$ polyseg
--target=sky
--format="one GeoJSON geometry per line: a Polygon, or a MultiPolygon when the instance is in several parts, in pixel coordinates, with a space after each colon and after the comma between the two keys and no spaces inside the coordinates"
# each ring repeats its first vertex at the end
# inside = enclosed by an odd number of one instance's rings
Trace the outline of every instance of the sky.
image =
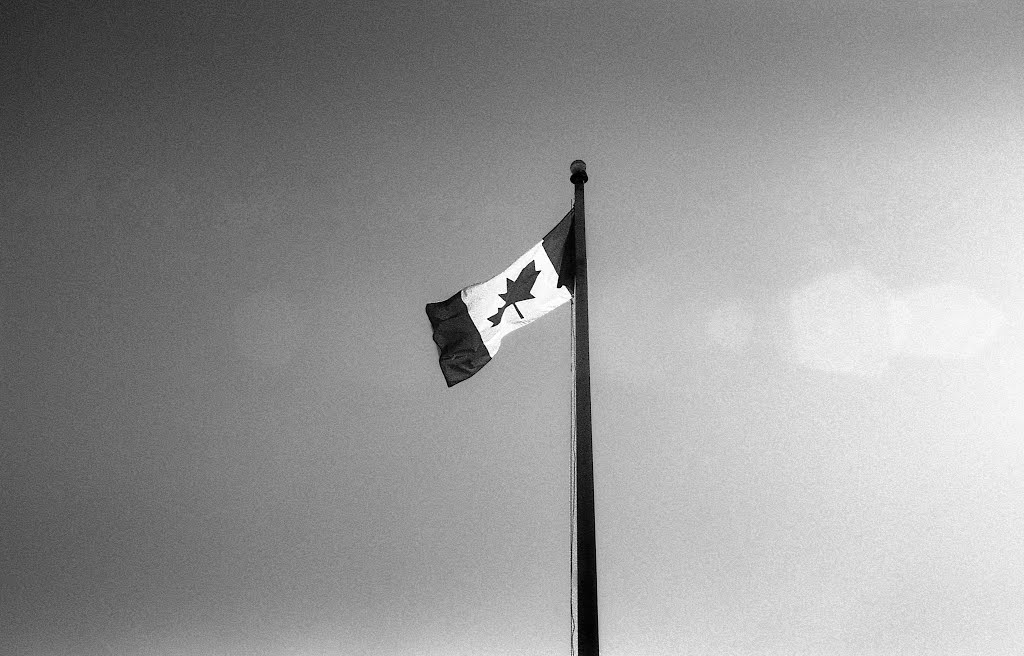
{"type": "Polygon", "coordinates": [[[423,306],[497,274],[538,241],[571,207],[570,162],[585,159],[600,631],[605,655],[1016,655],[1024,650],[1024,119],[1024,10],[1010,2],[556,2],[225,2],[19,3],[0,20],[0,293],[0,652],[17,656],[569,654],[570,307],[565,306],[507,338],[495,358],[471,380],[446,388],[423,306]]]}

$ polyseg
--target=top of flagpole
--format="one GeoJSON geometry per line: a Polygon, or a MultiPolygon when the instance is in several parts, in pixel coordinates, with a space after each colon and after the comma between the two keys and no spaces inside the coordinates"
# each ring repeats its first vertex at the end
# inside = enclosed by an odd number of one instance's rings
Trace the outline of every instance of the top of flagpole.
{"type": "Polygon", "coordinates": [[[570,168],[571,175],[570,180],[573,184],[583,184],[587,182],[588,178],[586,171],[586,163],[582,160],[576,160],[571,163],[570,168]]]}

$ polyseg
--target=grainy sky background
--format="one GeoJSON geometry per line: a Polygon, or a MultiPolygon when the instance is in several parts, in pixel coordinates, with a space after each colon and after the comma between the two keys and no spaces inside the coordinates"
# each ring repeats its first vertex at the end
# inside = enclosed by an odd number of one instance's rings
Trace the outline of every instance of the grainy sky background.
{"type": "Polygon", "coordinates": [[[570,206],[569,162],[586,159],[602,649],[609,655],[1021,654],[1024,650],[1024,13],[1015,2],[386,2],[28,3],[3,10],[0,94],[2,348],[0,402],[0,653],[19,655],[425,655],[569,653],[569,307],[511,336],[481,374],[449,391],[443,383],[423,306],[499,272],[549,230],[570,206]]]}

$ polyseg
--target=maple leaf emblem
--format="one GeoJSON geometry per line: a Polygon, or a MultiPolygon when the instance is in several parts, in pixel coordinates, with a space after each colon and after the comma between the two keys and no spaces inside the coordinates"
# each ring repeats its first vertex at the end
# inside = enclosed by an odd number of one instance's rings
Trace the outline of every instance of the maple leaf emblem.
{"type": "Polygon", "coordinates": [[[531,261],[520,273],[515,281],[507,277],[507,292],[498,296],[505,302],[495,315],[487,318],[495,326],[499,326],[504,312],[509,306],[513,307],[522,320],[523,315],[515,304],[522,301],[535,298],[531,292],[539,273],[535,265],[535,261],[531,261]]]}

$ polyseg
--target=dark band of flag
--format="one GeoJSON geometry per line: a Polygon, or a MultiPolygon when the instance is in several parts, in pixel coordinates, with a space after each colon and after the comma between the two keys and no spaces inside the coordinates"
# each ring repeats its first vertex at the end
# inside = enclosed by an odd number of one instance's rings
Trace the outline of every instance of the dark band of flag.
{"type": "Polygon", "coordinates": [[[445,301],[426,304],[426,312],[433,330],[433,338],[439,349],[439,364],[449,388],[472,376],[490,361],[491,357],[476,328],[461,297],[461,290],[445,301]]]}

